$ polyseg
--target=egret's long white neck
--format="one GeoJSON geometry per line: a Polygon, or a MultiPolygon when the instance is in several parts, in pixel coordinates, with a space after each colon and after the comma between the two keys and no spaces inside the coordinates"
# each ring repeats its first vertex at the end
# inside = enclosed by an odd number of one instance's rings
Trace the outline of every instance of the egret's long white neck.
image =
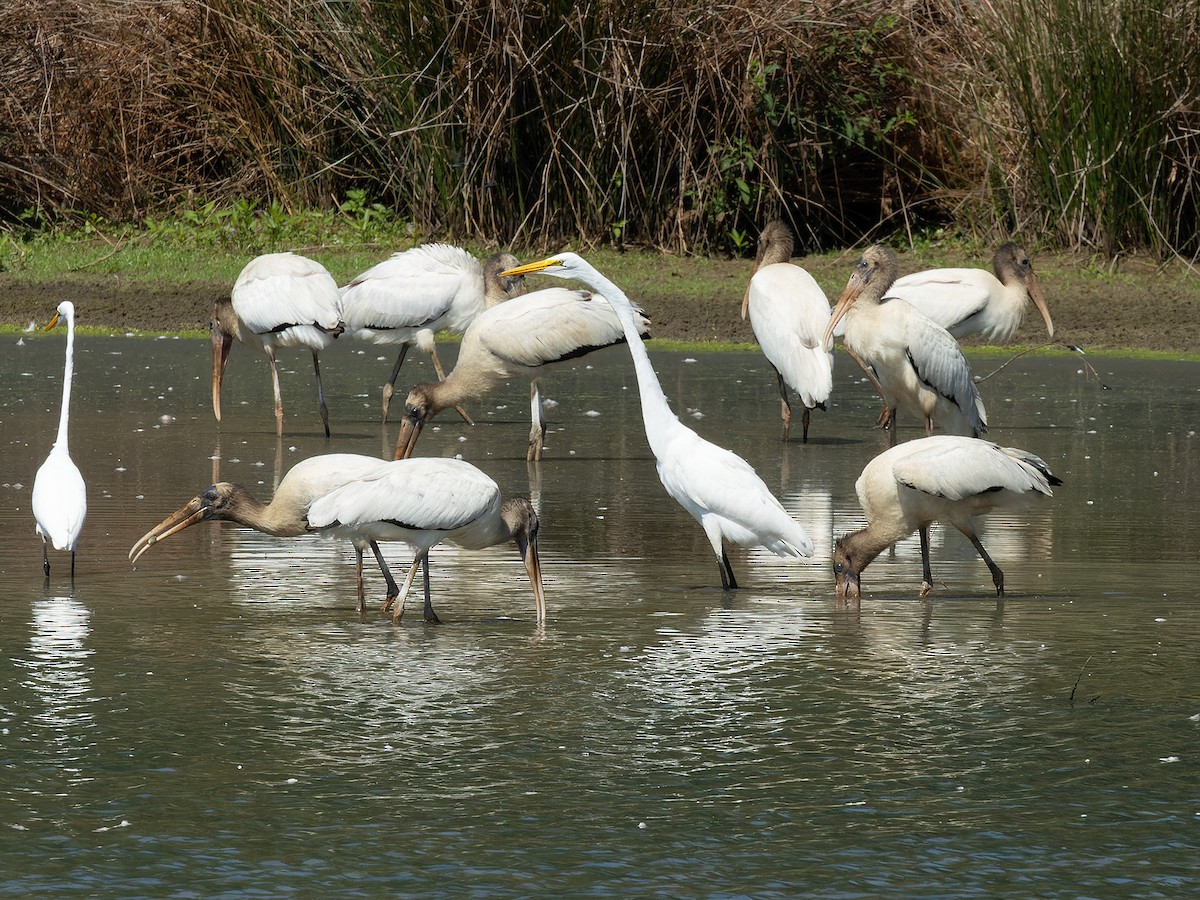
{"type": "Polygon", "coordinates": [[[654,370],[643,342],[633,312],[632,305],[625,294],[614,284],[596,271],[591,279],[593,288],[607,299],[621,321],[633,362],[638,382],[644,425],[651,448],[657,455],[670,423],[679,421],[671,409],[654,370]]]}
{"type": "Polygon", "coordinates": [[[58,431],[55,446],[61,446],[65,451],[68,446],[68,432],[69,410],[73,369],[74,321],[72,316],[66,316],[67,336],[65,358],[63,392],[58,431]]]}

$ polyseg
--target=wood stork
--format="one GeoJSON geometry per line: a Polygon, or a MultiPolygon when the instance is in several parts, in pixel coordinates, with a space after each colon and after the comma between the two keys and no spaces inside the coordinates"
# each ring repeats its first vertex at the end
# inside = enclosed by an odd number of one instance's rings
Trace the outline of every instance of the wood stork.
{"type": "Polygon", "coordinates": [[[718,562],[723,589],[738,588],[723,542],[727,541],[744,546],[762,546],[780,556],[811,557],[814,545],[802,527],[791,518],[748,463],[739,456],[704,439],[678,420],[671,410],[641,338],[635,307],[619,288],[578,255],[566,252],[505,272],[509,275],[539,273],[578,280],[606,296],[620,319],[635,367],[647,440],[656,458],[658,475],[668,493],[702,525],[718,562]]]}
{"type": "MultiPolygon", "coordinates": [[[[343,319],[348,337],[373,343],[399,345],[398,357],[382,392],[382,419],[386,423],[395,382],[408,350],[415,343],[430,356],[439,378],[446,378],[435,347],[435,332],[445,329],[461,334],[483,310],[524,292],[522,277],[499,277],[500,271],[517,265],[517,259],[510,254],[496,254],[482,264],[468,252],[452,245],[436,243],[423,245],[395,254],[359,275],[341,289],[343,319]]],[[[460,408],[459,412],[469,424],[471,418],[460,408]]]]}
{"type": "Polygon", "coordinates": [[[998,247],[993,257],[994,274],[978,268],[946,268],[925,270],[898,278],[885,294],[884,301],[894,298],[904,299],[959,339],[977,332],[990,341],[1003,344],[1012,341],[1024,318],[1031,299],[1042,315],[1049,338],[1054,336],[1054,325],[1027,253],[1011,242],[998,247]]]}
{"type": "MultiPolygon", "coordinates": [[[[215,483],[152,528],[135,543],[128,553],[133,564],[156,543],[202,521],[230,521],[275,537],[294,537],[309,533],[307,513],[315,500],[335,489],[380,470],[388,463],[376,457],[340,453],[314,456],[297,463],[284,475],[269,504],[258,500],[243,486],[227,482],[215,483]]],[[[365,608],[362,580],[362,552],[370,546],[387,583],[389,600],[397,595],[398,588],[376,543],[367,537],[360,540],[353,538],[358,564],[359,611],[365,608]]]]}
{"type": "MultiPolygon", "coordinates": [[[[429,549],[444,540],[474,551],[509,541],[515,541],[533,588],[538,627],[545,624],[545,600],[537,545],[539,521],[530,500],[520,497],[504,498],[495,482],[475,466],[458,459],[414,458],[390,462],[374,473],[336,489],[316,500],[308,510],[309,529],[362,541],[402,541],[414,547],[414,559],[398,597],[394,601],[393,621],[399,621],[418,566],[422,567],[424,582],[425,619],[438,622],[430,600],[429,549]]],[[[384,610],[393,606],[391,593],[384,610]]]]}
{"type": "Polygon", "coordinates": [[[236,280],[230,297],[216,300],[210,325],[213,352],[212,385],[213,410],[217,421],[221,421],[221,386],[233,339],[265,353],[270,363],[278,434],[283,434],[283,407],[275,356],[277,347],[307,347],[312,354],[320,412],[326,436],[330,435],[328,410],[325,402],[318,356],[343,330],[340,320],[340,297],[336,283],[324,265],[302,256],[285,252],[258,256],[246,265],[236,280]]]}
{"type": "Polygon", "coordinates": [[[73,582],[75,573],[76,547],[87,513],[86,487],[83,477],[70,456],[68,446],[68,425],[73,366],[74,328],[74,304],[64,300],[46,327],[47,331],[53,329],[61,319],[66,322],[67,332],[62,400],[57,437],[48,456],[37,471],[32,491],[31,504],[36,523],[36,532],[42,538],[44,575],[49,579],[50,569],[47,546],[51,543],[57,551],[69,551],[71,555],[71,577],[73,582]]]}
{"type": "Polygon", "coordinates": [[[884,419],[889,430],[889,443],[896,445],[896,411],[901,407],[922,417],[928,435],[936,425],[950,433],[977,437],[987,431],[985,410],[961,349],[949,332],[903,301],[879,302],[896,277],[898,266],[895,253],[882,244],[870,246],[858,261],[826,327],[824,339],[829,341],[837,325],[845,319],[843,340],[848,350],[875,377],[886,406],[884,419]]]}
{"type": "Polygon", "coordinates": [[[780,396],[784,441],[788,441],[792,414],[788,396],[788,386],[798,394],[804,406],[802,421],[802,441],[807,442],[812,408],[826,409],[826,403],[832,391],[833,356],[831,343],[824,342],[823,335],[830,318],[830,304],[823,290],[806,270],[789,262],[795,245],[792,232],[782,220],[774,220],[765,227],[760,236],[755,270],[748,285],[742,305],[742,319],[748,317],[761,349],[775,372],[780,396]]]}
{"type": "Polygon", "coordinates": [[[1024,450],[1001,447],[988,441],[954,435],[938,435],[904,443],[884,451],[867,464],[856,483],[856,491],[868,523],[867,527],[839,538],[834,546],[833,567],[838,598],[860,599],[862,570],[884,549],[917,530],[920,534],[923,582],[918,596],[925,598],[932,589],[928,528],[935,520],[950,523],[969,539],[991,572],[998,597],[1004,594],[1004,574],[985,550],[977,534],[977,518],[995,509],[1021,510],[1052,494],[1051,485],[1062,484],[1043,460],[1024,450]]]}
{"type": "MultiPolygon", "coordinates": [[[[482,397],[503,381],[520,375],[532,379],[530,399],[532,422],[526,459],[533,461],[542,458],[545,422],[539,379],[558,363],[573,362],[588,353],[626,340],[626,333],[615,311],[603,297],[584,291],[552,287],[521,296],[486,310],[465,331],[455,368],[442,381],[417,386],[409,392],[395,450],[395,459],[410,458],[423,426],[440,411],[469,399],[482,397]]],[[[649,324],[639,309],[635,311],[635,334],[646,334],[649,324]]]]}

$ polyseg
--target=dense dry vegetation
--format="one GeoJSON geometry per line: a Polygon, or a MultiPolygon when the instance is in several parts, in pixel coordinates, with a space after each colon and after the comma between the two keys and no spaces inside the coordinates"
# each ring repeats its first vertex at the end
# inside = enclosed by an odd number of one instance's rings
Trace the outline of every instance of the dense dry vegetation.
{"type": "Polygon", "coordinates": [[[492,244],[631,243],[679,252],[743,251],[766,219],[781,213],[794,221],[804,248],[837,246],[891,233],[915,242],[940,228],[988,243],[1015,234],[1029,244],[1115,253],[1135,249],[1194,258],[1200,252],[1196,194],[1200,173],[1200,5],[1193,0],[918,0],[901,5],[872,0],[679,0],[604,0],[514,3],[419,0],[9,0],[0,44],[0,220],[26,232],[99,223],[147,223],[183,213],[202,225],[216,215],[237,215],[268,244],[272,224],[306,210],[340,210],[402,222],[411,234],[492,244]]]}

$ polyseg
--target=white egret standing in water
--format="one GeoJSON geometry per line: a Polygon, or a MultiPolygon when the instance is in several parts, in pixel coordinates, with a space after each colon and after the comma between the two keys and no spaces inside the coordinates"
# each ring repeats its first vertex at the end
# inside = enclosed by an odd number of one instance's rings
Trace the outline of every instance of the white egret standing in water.
{"type": "Polygon", "coordinates": [[[793,520],[748,463],[739,456],[704,439],[681,422],[671,410],[646,351],[632,303],[619,288],[578,255],[566,252],[501,273],[507,275],[541,273],[583,282],[608,300],[622,323],[638,381],[645,431],[650,448],[656,457],[658,475],[668,493],[702,525],[717,558],[723,589],[738,588],[724,545],[725,540],[744,546],[762,546],[780,556],[811,557],[814,545],[802,527],[793,520]]]}
{"type": "Polygon", "coordinates": [[[42,537],[44,573],[48,579],[50,572],[47,544],[52,544],[56,550],[71,552],[71,576],[74,580],[77,543],[87,512],[86,487],[82,475],[70,456],[68,448],[68,424],[73,365],[74,327],[74,304],[64,300],[46,327],[47,331],[53,329],[61,318],[66,321],[67,331],[62,402],[57,437],[49,455],[36,474],[32,494],[32,508],[37,525],[37,533],[42,537]]]}

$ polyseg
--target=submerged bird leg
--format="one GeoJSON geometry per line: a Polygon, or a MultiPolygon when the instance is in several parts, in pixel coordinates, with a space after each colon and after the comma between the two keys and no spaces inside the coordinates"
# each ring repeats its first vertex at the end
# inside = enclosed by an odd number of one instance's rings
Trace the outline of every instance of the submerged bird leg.
{"type": "MultiPolygon", "coordinates": [[[[76,550],[71,550],[71,572],[70,576],[73,585],[75,578],[75,572],[76,550]]],[[[1003,577],[1001,572],[1001,588],[1000,592],[1002,596],[1002,585],[1003,577]]]]}
{"type": "Polygon", "coordinates": [[[426,622],[437,624],[442,624],[435,612],[432,606],[431,599],[431,587],[429,565],[428,550],[422,557],[422,564],[424,584],[424,606],[423,615],[426,622]]]}
{"type": "Polygon", "coordinates": [[[50,566],[48,558],[47,542],[43,537],[43,561],[44,575],[48,578],[50,575],[50,566]]]}
{"type": "MultiPolygon", "coordinates": [[[[781,404],[781,418],[783,426],[783,441],[787,442],[789,438],[792,413],[787,393],[787,386],[781,373],[772,366],[776,374],[781,404]]],[[[805,433],[807,433],[807,424],[805,428],[805,433]]]]}
{"type": "Polygon", "coordinates": [[[545,418],[538,380],[536,379],[531,382],[530,398],[531,418],[532,422],[527,453],[527,461],[541,461],[543,448],[545,425],[545,418]]]}
{"type": "Polygon", "coordinates": [[[925,418],[926,436],[932,436],[934,429],[934,422],[932,417],[927,415],[925,418]]]}
{"type": "Polygon", "coordinates": [[[386,424],[388,417],[390,401],[394,391],[394,386],[400,370],[409,349],[409,344],[405,343],[400,345],[398,356],[382,392],[382,422],[386,424]]]}
{"type": "Polygon", "coordinates": [[[930,561],[928,525],[919,526],[920,545],[921,549],[923,580],[919,594],[919,598],[923,599],[931,593],[933,588],[930,561]]]}
{"type": "Polygon", "coordinates": [[[369,542],[373,553],[385,580],[387,587],[387,594],[384,608],[386,609],[398,594],[399,589],[382,554],[381,550],[377,542],[373,540],[369,542]]]}
{"type": "Polygon", "coordinates": [[[811,411],[806,405],[802,417],[802,443],[807,443],[808,438],[808,434],[811,416],[811,411]]]}
{"type": "Polygon", "coordinates": [[[989,569],[999,598],[1004,596],[1004,575],[1001,569],[994,562],[987,553],[977,535],[971,534],[967,534],[967,536],[989,569]]]}
{"type": "Polygon", "coordinates": [[[320,414],[323,422],[326,438],[330,438],[329,414],[325,399],[320,371],[318,352],[315,348],[312,352],[314,370],[316,382],[320,414]]]}

